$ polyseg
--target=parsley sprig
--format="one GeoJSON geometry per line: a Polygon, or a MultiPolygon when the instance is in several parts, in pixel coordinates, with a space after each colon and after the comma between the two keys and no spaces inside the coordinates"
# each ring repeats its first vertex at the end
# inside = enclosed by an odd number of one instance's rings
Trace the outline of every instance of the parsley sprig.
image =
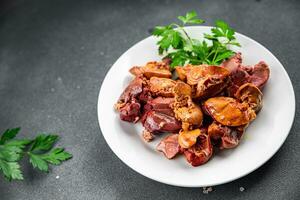
{"type": "Polygon", "coordinates": [[[224,60],[232,56],[235,52],[229,49],[230,45],[236,46],[240,46],[235,37],[235,31],[227,24],[224,21],[218,20],[215,23],[215,27],[212,28],[210,34],[204,34],[204,39],[200,40],[191,38],[185,30],[183,26],[190,25],[199,25],[204,23],[205,21],[199,18],[196,11],[188,12],[185,16],[177,16],[181,23],[182,24],[172,23],[166,26],[156,26],[152,34],[160,39],[157,41],[159,54],[165,54],[166,57],[171,58],[171,67],[182,66],[188,63],[193,64],[203,64],[218,65],[224,60]]]}
{"type": "Polygon", "coordinates": [[[11,180],[23,180],[23,175],[21,171],[20,166],[18,162],[25,156],[29,156],[29,161],[33,167],[45,172],[48,172],[49,168],[48,164],[58,165],[62,162],[71,158],[73,156],[62,148],[54,148],[55,143],[58,141],[59,137],[56,135],[48,134],[50,135],[42,134],[38,135],[34,140],[26,139],[14,139],[19,132],[21,128],[7,129],[2,135],[0,139],[0,170],[3,174],[6,179],[11,180]]]}

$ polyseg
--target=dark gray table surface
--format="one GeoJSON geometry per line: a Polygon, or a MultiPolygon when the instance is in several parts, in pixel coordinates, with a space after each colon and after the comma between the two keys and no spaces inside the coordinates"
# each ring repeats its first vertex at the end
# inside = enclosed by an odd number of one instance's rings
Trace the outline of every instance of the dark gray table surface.
{"type": "Polygon", "coordinates": [[[11,127],[22,126],[21,136],[33,137],[39,132],[57,132],[61,137],[59,144],[74,154],[74,158],[60,166],[51,168],[51,172],[46,174],[33,170],[27,162],[22,163],[25,181],[7,182],[0,176],[0,199],[152,199],[300,199],[300,133],[300,109],[297,110],[293,127],[285,143],[272,159],[257,170],[245,177],[227,184],[213,187],[214,191],[206,195],[202,193],[202,188],[180,188],[158,183],[142,176],[129,168],[116,157],[105,142],[98,125],[96,108],[99,89],[107,71],[119,56],[132,45],[149,35],[149,29],[156,25],[170,23],[176,16],[195,9],[210,25],[216,19],[224,19],[238,31],[256,40],[268,48],[284,65],[293,83],[298,105],[300,84],[300,0],[274,0],[229,1],[221,0],[216,1],[184,0],[127,1],[55,0],[1,0],[0,8],[0,131],[11,127]],[[244,193],[239,191],[239,187],[245,187],[244,193]]]}

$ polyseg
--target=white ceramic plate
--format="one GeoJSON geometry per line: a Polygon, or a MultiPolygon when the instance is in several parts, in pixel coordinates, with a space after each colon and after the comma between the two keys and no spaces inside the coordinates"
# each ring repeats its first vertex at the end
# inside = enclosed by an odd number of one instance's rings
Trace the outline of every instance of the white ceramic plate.
{"type": "MultiPolygon", "coordinates": [[[[187,187],[196,187],[211,186],[225,183],[237,179],[250,173],[262,165],[274,155],[281,146],[288,135],[293,122],[295,111],[295,98],[293,88],[287,73],[282,65],[270,51],[257,42],[241,34],[237,33],[237,39],[243,47],[235,50],[242,52],[243,63],[249,65],[255,64],[262,60],[269,64],[271,71],[270,79],[264,89],[264,104],[263,108],[256,119],[248,128],[240,144],[237,148],[230,150],[225,150],[215,156],[207,163],[198,167],[193,167],[186,161],[184,156],[179,156],[172,160],[166,159],[162,153],[156,151],[155,148],[160,139],[160,137],[150,143],[145,143],[141,137],[142,127],[140,123],[134,124],[121,121],[118,114],[114,111],[113,106],[118,99],[123,90],[128,84],[132,78],[128,71],[133,65],[144,65],[147,61],[161,60],[161,58],[157,53],[156,38],[151,36],[143,40],[136,44],[128,50],[116,61],[107,74],[104,80],[99,94],[98,103],[98,118],[102,133],[109,146],[118,157],[126,164],[134,170],[143,175],[154,180],[171,185],[187,187]]],[[[209,31],[211,27],[200,26],[202,27],[187,27],[186,29],[193,38],[199,38],[202,34],[209,31]]]]}

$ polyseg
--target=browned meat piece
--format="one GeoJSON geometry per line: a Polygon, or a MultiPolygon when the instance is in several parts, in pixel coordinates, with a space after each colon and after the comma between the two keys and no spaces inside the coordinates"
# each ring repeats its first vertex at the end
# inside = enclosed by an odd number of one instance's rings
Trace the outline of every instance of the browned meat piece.
{"type": "Polygon", "coordinates": [[[193,96],[193,98],[201,99],[205,99],[214,96],[219,93],[227,86],[229,77],[229,71],[226,69],[222,67],[214,66],[207,66],[203,68],[202,76],[204,77],[197,83],[196,93],[193,96]]]}
{"type": "Polygon", "coordinates": [[[146,130],[154,134],[164,132],[174,132],[172,133],[179,131],[181,127],[181,124],[175,117],[171,116],[161,113],[154,111],[150,111],[146,113],[145,118],[142,122],[146,130]]]}
{"type": "Polygon", "coordinates": [[[228,126],[239,126],[247,124],[253,120],[255,119],[256,115],[254,111],[245,103],[240,103],[235,99],[228,97],[213,97],[215,98],[211,98],[204,102],[203,107],[206,113],[207,113],[215,120],[223,125],[228,126]]]}
{"type": "Polygon", "coordinates": [[[162,139],[161,141],[158,145],[157,148],[157,150],[163,152],[165,156],[169,159],[171,159],[175,157],[179,152],[180,154],[180,147],[178,143],[178,134],[171,134],[162,139]]]}
{"type": "Polygon", "coordinates": [[[188,130],[189,128],[198,127],[202,124],[203,116],[203,114],[200,107],[193,102],[190,95],[191,95],[191,91],[190,86],[182,82],[177,82],[175,87],[174,88],[175,97],[175,101],[173,105],[172,105],[175,115],[176,118],[182,122],[182,126],[183,130],[188,130]]]}
{"type": "Polygon", "coordinates": [[[223,79],[220,79],[212,77],[208,77],[198,82],[198,84],[194,94],[192,97],[196,99],[200,99],[200,100],[209,98],[214,96],[221,92],[227,85],[227,78],[223,79]]]}
{"type": "Polygon", "coordinates": [[[250,83],[247,83],[243,85],[239,87],[239,88],[235,94],[235,97],[241,101],[242,102],[246,103],[256,112],[257,112],[261,109],[262,105],[262,97],[263,95],[261,91],[254,85],[250,83]]]}
{"type": "Polygon", "coordinates": [[[239,68],[242,63],[242,60],[241,53],[236,53],[235,55],[228,59],[224,61],[221,65],[221,66],[227,68],[230,73],[234,72],[239,68]]]}
{"type": "Polygon", "coordinates": [[[229,74],[229,71],[223,67],[207,65],[198,65],[200,66],[195,66],[190,69],[187,73],[187,83],[190,85],[197,85],[199,81],[209,77],[217,79],[222,79],[226,78],[229,74]]]}
{"type": "Polygon", "coordinates": [[[153,77],[151,78],[150,79],[149,84],[150,90],[154,96],[172,97],[174,96],[173,89],[176,83],[177,82],[171,79],[165,78],[161,78],[153,77]]]}
{"type": "Polygon", "coordinates": [[[149,142],[153,140],[155,136],[150,132],[146,130],[144,130],[142,134],[143,139],[147,142],[149,142]]]}
{"type": "Polygon", "coordinates": [[[198,99],[204,99],[215,95],[221,92],[227,85],[229,76],[229,72],[226,68],[217,66],[201,65],[196,66],[188,65],[184,67],[177,67],[176,70],[178,77],[182,80],[187,82],[193,89],[193,93],[192,97],[198,99]]]}
{"type": "Polygon", "coordinates": [[[234,127],[230,127],[224,126],[219,123],[215,122],[213,122],[208,128],[208,134],[212,140],[219,141],[219,148],[222,149],[227,149],[236,147],[238,145],[241,138],[247,125],[246,126],[234,127]]]}
{"type": "Polygon", "coordinates": [[[133,79],[129,85],[128,85],[119,98],[117,104],[116,102],[115,107],[120,113],[120,118],[125,121],[133,122],[137,122],[139,120],[141,112],[140,113],[141,106],[137,98],[142,92],[143,90],[143,79],[141,76],[137,76],[134,80],[133,79]]]}
{"type": "Polygon", "coordinates": [[[193,166],[197,166],[201,165],[205,163],[211,158],[213,151],[213,149],[209,136],[205,134],[200,134],[195,145],[187,149],[184,149],[184,154],[188,162],[193,166]]]}
{"type": "Polygon", "coordinates": [[[150,79],[152,77],[171,78],[172,76],[171,72],[170,71],[168,62],[160,62],[152,61],[154,62],[149,62],[144,66],[141,67],[135,66],[130,69],[130,73],[137,76],[143,74],[146,78],[150,79]]]}
{"type": "Polygon", "coordinates": [[[183,148],[189,148],[195,144],[199,135],[204,134],[206,134],[205,133],[204,129],[195,129],[193,130],[182,130],[179,132],[178,141],[179,145],[183,148]]]}
{"type": "Polygon", "coordinates": [[[175,68],[178,78],[182,81],[186,81],[187,77],[187,73],[189,73],[189,71],[195,66],[191,65],[187,64],[189,65],[187,65],[183,67],[178,66],[178,67],[175,68]]]}
{"type": "Polygon", "coordinates": [[[175,85],[173,89],[173,92],[176,97],[182,97],[186,96],[191,97],[192,93],[192,88],[187,84],[183,82],[178,80],[175,85]]]}

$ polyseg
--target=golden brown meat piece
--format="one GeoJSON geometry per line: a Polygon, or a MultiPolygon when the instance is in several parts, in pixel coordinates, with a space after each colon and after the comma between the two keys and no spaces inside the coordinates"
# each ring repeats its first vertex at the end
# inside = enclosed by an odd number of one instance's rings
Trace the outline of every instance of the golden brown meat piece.
{"type": "Polygon", "coordinates": [[[143,74],[146,78],[150,79],[152,77],[171,78],[172,76],[171,72],[170,71],[169,65],[167,62],[163,62],[151,61],[153,62],[148,62],[146,65],[141,67],[137,66],[132,67],[129,71],[134,75],[139,75],[143,74]]]}
{"type": "Polygon", "coordinates": [[[194,66],[189,64],[183,67],[177,67],[175,68],[178,78],[182,81],[186,81],[187,77],[187,73],[194,67],[196,66],[194,66]]]}
{"type": "Polygon", "coordinates": [[[204,102],[203,107],[203,108],[206,112],[208,114],[215,120],[223,125],[228,126],[239,126],[247,124],[253,120],[255,119],[256,115],[254,111],[245,103],[240,103],[235,99],[228,97],[213,97],[215,98],[211,98],[204,102]]]}
{"type": "Polygon", "coordinates": [[[188,65],[184,67],[177,67],[176,70],[178,76],[181,80],[186,81],[189,85],[193,87],[194,89],[192,97],[198,99],[204,99],[215,95],[222,91],[227,85],[228,82],[229,72],[226,68],[221,67],[217,66],[203,65],[196,66],[188,65]]]}
{"type": "Polygon", "coordinates": [[[173,89],[175,87],[176,83],[177,82],[171,79],[165,78],[151,77],[149,83],[150,90],[153,95],[155,96],[172,97],[174,96],[173,89]]]}
{"type": "Polygon", "coordinates": [[[191,82],[197,79],[197,77],[200,73],[201,78],[199,80],[197,84],[196,91],[193,97],[194,98],[204,99],[210,97],[211,97],[219,93],[226,87],[228,82],[229,72],[227,69],[221,67],[215,66],[203,66],[201,70],[195,70],[194,73],[192,69],[190,72],[192,78],[192,76],[194,77],[191,82]]]}
{"type": "Polygon", "coordinates": [[[174,88],[175,97],[175,101],[173,105],[172,105],[175,115],[176,118],[182,122],[182,126],[183,130],[187,130],[192,127],[198,127],[202,124],[203,118],[203,114],[200,107],[193,102],[190,95],[191,91],[190,86],[180,81],[181,82],[177,82],[175,87],[174,88]]]}
{"type": "Polygon", "coordinates": [[[235,97],[243,102],[248,104],[255,112],[258,112],[262,107],[262,97],[263,95],[259,88],[254,85],[250,83],[247,83],[243,85],[239,87],[239,88],[235,94],[235,97]]]}
{"type": "Polygon", "coordinates": [[[197,141],[197,139],[200,134],[204,134],[203,130],[199,129],[195,129],[193,130],[189,130],[191,131],[186,130],[182,130],[179,132],[178,141],[179,145],[183,148],[189,148],[194,145],[197,141]]]}

